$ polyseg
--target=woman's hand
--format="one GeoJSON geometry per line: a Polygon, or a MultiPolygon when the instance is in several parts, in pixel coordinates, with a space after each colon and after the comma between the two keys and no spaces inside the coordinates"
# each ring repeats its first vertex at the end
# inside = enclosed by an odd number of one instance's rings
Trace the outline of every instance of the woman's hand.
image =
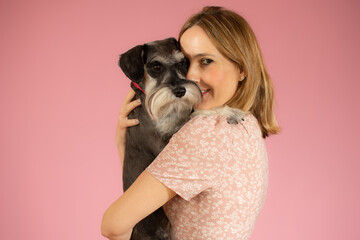
{"type": "Polygon", "coordinates": [[[126,137],[126,132],[127,128],[139,124],[139,123],[138,119],[128,119],[128,116],[131,111],[140,105],[141,105],[141,103],[139,99],[132,101],[135,95],[135,92],[131,89],[129,93],[127,94],[121,107],[120,110],[117,127],[116,132],[116,143],[118,150],[122,166],[123,165],[126,137]]]}

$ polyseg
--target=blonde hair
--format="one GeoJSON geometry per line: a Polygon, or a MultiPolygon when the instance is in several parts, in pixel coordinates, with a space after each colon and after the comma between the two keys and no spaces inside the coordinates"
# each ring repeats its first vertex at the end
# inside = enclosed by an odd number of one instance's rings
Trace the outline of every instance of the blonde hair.
{"type": "Polygon", "coordinates": [[[201,12],[190,17],[183,26],[179,34],[179,40],[185,31],[195,25],[201,27],[206,33],[218,50],[227,58],[237,64],[240,70],[245,73],[245,79],[239,82],[238,88],[233,96],[227,103],[228,106],[238,108],[245,112],[250,111],[257,119],[260,125],[264,139],[271,134],[279,133],[280,129],[277,123],[274,112],[274,95],[273,86],[269,75],[265,67],[262,55],[254,33],[246,20],[235,12],[218,7],[205,7],[201,12]]]}

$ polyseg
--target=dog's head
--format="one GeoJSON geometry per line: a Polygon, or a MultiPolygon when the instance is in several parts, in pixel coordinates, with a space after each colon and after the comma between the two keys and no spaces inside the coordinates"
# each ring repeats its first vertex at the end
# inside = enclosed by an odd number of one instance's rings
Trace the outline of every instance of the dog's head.
{"type": "Polygon", "coordinates": [[[165,81],[169,82],[174,81],[178,78],[184,79],[188,69],[188,61],[180,51],[180,47],[175,38],[168,38],[166,39],[152,42],[136,46],[124,53],[120,56],[119,65],[122,70],[125,74],[132,82],[131,86],[136,92],[140,94],[138,86],[139,86],[143,89],[146,88],[147,80],[149,78],[156,79],[159,84],[165,81]],[[173,76],[165,76],[165,74],[169,75],[169,73],[173,76]]]}
{"type": "Polygon", "coordinates": [[[200,103],[202,95],[200,90],[196,83],[185,79],[189,66],[188,61],[181,52],[178,42],[173,38],[166,39],[152,42],[143,45],[139,45],[122,54],[119,61],[119,65],[125,74],[132,82],[131,86],[139,96],[145,95],[145,106],[151,118],[156,119],[167,117],[174,113],[181,115],[185,111],[190,113],[193,108],[196,104],[200,103]]]}

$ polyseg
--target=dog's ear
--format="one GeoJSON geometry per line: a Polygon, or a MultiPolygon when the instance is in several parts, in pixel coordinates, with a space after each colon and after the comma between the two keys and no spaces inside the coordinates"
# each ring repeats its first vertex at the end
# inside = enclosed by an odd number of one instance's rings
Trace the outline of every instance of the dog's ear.
{"type": "Polygon", "coordinates": [[[143,57],[144,53],[144,45],[139,45],[135,47],[134,47],[121,55],[118,63],[120,67],[127,77],[131,79],[133,81],[139,84],[144,77],[144,61],[143,57]]]}
{"type": "Polygon", "coordinates": [[[180,44],[175,38],[171,37],[171,38],[168,39],[173,42],[177,47],[180,51],[180,44]]]}

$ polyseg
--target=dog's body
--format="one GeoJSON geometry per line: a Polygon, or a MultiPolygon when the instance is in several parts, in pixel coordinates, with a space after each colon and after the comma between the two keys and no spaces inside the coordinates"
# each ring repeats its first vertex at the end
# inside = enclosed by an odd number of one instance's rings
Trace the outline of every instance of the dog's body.
{"type": "MultiPolygon", "coordinates": [[[[124,164],[123,169],[123,183],[124,191],[129,188],[136,179],[150,164],[165,146],[172,135],[175,132],[189,119],[194,106],[200,102],[202,96],[201,91],[195,83],[184,79],[188,68],[186,60],[180,51],[178,43],[175,39],[166,39],[134,47],[125,53],[121,55],[119,64],[124,73],[132,80],[131,87],[136,91],[136,98],[141,99],[142,105],[134,109],[128,116],[129,119],[138,119],[141,124],[127,129],[124,164]]],[[[137,224],[133,230],[132,239],[171,239],[170,232],[170,224],[162,208],[159,209],[137,224]]]]}
{"type": "MultiPolygon", "coordinates": [[[[123,183],[124,191],[129,188],[136,179],[151,163],[165,146],[173,134],[190,119],[194,106],[200,103],[202,98],[202,93],[196,83],[185,79],[188,67],[188,62],[180,50],[178,42],[172,38],[136,46],[120,56],[119,64],[124,73],[132,80],[131,87],[136,91],[136,98],[141,99],[142,105],[134,109],[128,116],[129,119],[139,119],[140,124],[127,129],[124,163],[123,170],[123,183]]],[[[137,240],[138,239],[171,239],[171,226],[162,208],[159,209],[140,222],[134,227],[131,239],[137,240]]],[[[235,123],[243,117],[242,111],[223,107],[218,109],[209,111],[196,111],[196,115],[209,115],[218,114],[228,116],[228,123],[235,123]]]]}

